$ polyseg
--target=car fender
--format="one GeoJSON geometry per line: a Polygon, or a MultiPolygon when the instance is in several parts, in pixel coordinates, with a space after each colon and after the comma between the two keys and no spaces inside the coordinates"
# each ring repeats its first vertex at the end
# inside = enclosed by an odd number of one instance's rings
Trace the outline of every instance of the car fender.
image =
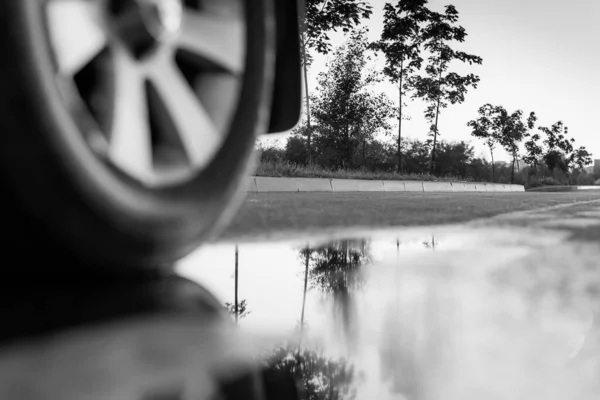
{"type": "Polygon", "coordinates": [[[276,30],[277,34],[276,55],[276,66],[275,79],[272,97],[271,113],[268,133],[278,133],[292,129],[298,122],[301,116],[302,86],[300,42],[298,19],[298,13],[300,5],[297,0],[276,0],[276,30]]]}

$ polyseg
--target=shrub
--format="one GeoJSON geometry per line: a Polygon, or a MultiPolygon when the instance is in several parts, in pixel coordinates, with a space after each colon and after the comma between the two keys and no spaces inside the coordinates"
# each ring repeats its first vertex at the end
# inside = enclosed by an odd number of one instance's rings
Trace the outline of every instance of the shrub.
{"type": "Polygon", "coordinates": [[[456,181],[456,179],[450,178],[445,178],[439,179],[427,174],[403,174],[391,171],[370,171],[365,168],[357,169],[330,169],[322,167],[318,165],[303,165],[287,161],[278,160],[276,161],[261,161],[255,170],[254,176],[285,177],[299,177],[322,178],[353,179],[378,180],[421,180],[432,181],[436,180],[447,181],[456,181]]]}
{"type": "Polygon", "coordinates": [[[595,184],[595,180],[593,175],[585,173],[578,175],[576,179],[576,184],[579,185],[593,185],[595,184]]]}

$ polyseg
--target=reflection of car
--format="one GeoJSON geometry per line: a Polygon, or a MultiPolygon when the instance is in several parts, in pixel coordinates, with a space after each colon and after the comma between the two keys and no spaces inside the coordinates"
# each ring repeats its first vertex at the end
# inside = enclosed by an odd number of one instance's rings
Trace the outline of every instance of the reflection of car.
{"type": "Polygon", "coordinates": [[[0,124],[5,140],[0,149],[0,168],[4,206],[10,216],[5,223],[19,243],[50,252],[63,248],[88,265],[149,268],[168,264],[192,250],[222,221],[248,167],[256,134],[287,130],[294,126],[300,114],[300,69],[296,2],[267,0],[5,0],[0,3],[0,47],[5,57],[1,63],[0,124]]]}

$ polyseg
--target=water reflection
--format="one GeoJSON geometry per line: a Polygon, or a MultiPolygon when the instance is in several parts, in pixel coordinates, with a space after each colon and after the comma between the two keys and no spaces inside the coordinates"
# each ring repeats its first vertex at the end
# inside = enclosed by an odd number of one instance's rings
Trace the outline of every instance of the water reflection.
{"type": "MultiPolygon", "coordinates": [[[[332,316],[341,338],[349,351],[356,346],[356,306],[353,294],[362,289],[366,281],[362,269],[372,262],[368,240],[344,240],[332,242],[327,245],[314,248],[307,247],[300,252],[301,258],[306,266],[305,273],[305,292],[306,288],[306,281],[310,282],[311,289],[319,291],[324,297],[323,306],[330,304],[332,308],[332,316]]],[[[304,323],[304,313],[301,320],[302,327],[304,323]]],[[[306,291],[303,297],[305,302],[306,291]]]]}
{"type": "Polygon", "coordinates": [[[225,302],[225,306],[230,314],[234,317],[236,323],[238,325],[239,319],[243,318],[247,316],[252,312],[248,310],[247,300],[241,300],[241,302],[238,302],[238,296],[239,274],[239,250],[237,244],[235,247],[235,261],[234,278],[235,282],[234,297],[234,302],[225,302]]]}
{"type": "Polygon", "coordinates": [[[357,388],[361,380],[362,376],[356,373],[355,366],[342,357],[336,359],[325,356],[323,352],[307,349],[299,351],[296,345],[285,344],[273,349],[270,354],[263,356],[268,366],[275,371],[289,373],[296,378],[300,399],[319,400],[352,400],[356,398],[357,388]]]}
{"type": "Polygon", "coordinates": [[[561,237],[519,236],[511,232],[484,229],[432,234],[376,236],[364,239],[337,240],[327,243],[271,243],[235,246],[222,244],[206,248],[180,266],[182,274],[203,284],[223,299],[241,329],[272,338],[273,345],[260,359],[274,370],[287,372],[295,376],[304,399],[368,399],[563,398],[599,398],[600,388],[594,377],[600,376],[600,290],[600,272],[597,268],[576,266],[562,262],[570,256],[561,246],[561,237]],[[544,249],[546,256],[540,258],[540,248],[544,249]],[[574,387],[580,395],[572,397],[574,387]]]}

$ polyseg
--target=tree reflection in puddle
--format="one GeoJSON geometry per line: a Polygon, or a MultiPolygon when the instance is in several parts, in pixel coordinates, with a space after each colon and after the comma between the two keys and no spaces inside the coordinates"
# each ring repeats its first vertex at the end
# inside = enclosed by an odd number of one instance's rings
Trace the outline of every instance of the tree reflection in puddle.
{"type": "Polygon", "coordinates": [[[373,262],[369,247],[369,240],[344,240],[330,243],[326,246],[303,249],[300,253],[301,257],[308,266],[306,270],[307,276],[311,289],[320,291],[324,297],[323,305],[330,303],[332,307],[332,315],[337,329],[341,335],[347,351],[356,348],[356,327],[357,321],[354,294],[362,289],[366,283],[366,279],[362,269],[373,262]]]}
{"type": "Polygon", "coordinates": [[[237,244],[235,247],[235,254],[234,291],[234,302],[225,302],[225,306],[230,314],[234,317],[236,324],[238,324],[239,320],[246,317],[252,312],[248,310],[247,300],[238,301],[239,273],[239,250],[237,244]]]}
{"type": "Polygon", "coordinates": [[[408,351],[403,351],[397,340],[385,341],[384,336],[376,336],[375,341],[383,339],[381,346],[364,347],[373,331],[386,330],[385,326],[379,326],[379,319],[365,314],[365,301],[377,303],[378,312],[397,312],[377,294],[377,288],[370,288],[369,270],[372,264],[394,260],[401,270],[405,255],[434,251],[439,244],[438,238],[433,236],[415,238],[338,240],[321,245],[294,246],[287,243],[267,245],[218,245],[207,251],[204,259],[195,263],[202,266],[182,272],[193,279],[206,284],[221,297],[227,309],[241,329],[265,333],[278,338],[271,343],[278,343],[260,357],[262,363],[275,372],[284,372],[293,375],[304,399],[335,400],[362,398],[372,392],[373,385],[380,386],[378,398],[394,398],[394,393],[418,399],[419,371],[414,369],[414,361],[408,351]]]}
{"type": "Polygon", "coordinates": [[[267,367],[275,371],[287,373],[295,377],[301,399],[316,400],[352,400],[356,398],[357,388],[363,376],[357,372],[354,366],[346,359],[341,357],[336,359],[325,356],[324,353],[311,349],[305,349],[298,352],[298,347],[292,344],[283,344],[282,346],[274,348],[270,353],[264,356],[267,367]]]}

